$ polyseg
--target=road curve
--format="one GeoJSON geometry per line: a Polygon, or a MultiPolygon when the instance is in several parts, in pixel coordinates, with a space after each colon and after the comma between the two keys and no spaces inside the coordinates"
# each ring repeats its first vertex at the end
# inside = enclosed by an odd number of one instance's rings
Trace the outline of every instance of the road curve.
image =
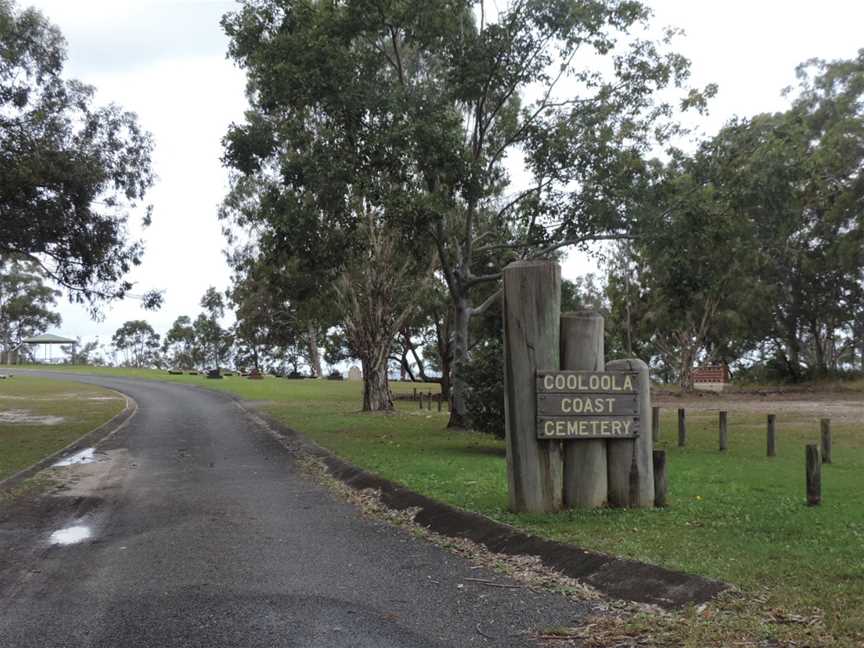
{"type": "Polygon", "coordinates": [[[65,374],[57,378],[100,384],[135,398],[140,408],[127,426],[99,447],[102,462],[65,473],[66,487],[57,492],[0,503],[0,644],[3,648],[52,647],[223,647],[382,648],[488,646],[532,646],[538,629],[577,624],[587,610],[558,595],[519,588],[490,587],[471,579],[506,580],[391,526],[362,518],[353,506],[338,500],[299,470],[293,453],[260,428],[225,395],[178,384],[65,374]],[[58,544],[57,531],[71,533],[70,544],[58,544]]]}

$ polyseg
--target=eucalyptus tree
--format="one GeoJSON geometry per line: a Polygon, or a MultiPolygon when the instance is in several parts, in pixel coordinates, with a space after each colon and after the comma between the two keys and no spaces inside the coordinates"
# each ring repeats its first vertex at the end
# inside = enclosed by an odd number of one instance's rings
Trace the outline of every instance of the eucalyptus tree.
{"type": "MultiPolygon", "coordinates": [[[[0,255],[20,254],[42,265],[53,281],[64,288],[73,301],[88,303],[94,308],[101,301],[124,297],[133,286],[123,277],[142,260],[143,243],[131,240],[127,231],[128,212],[140,203],[153,182],[150,135],[141,129],[135,115],[112,104],[102,107],[94,106],[94,88],[62,76],[67,50],[60,31],[35,9],[19,10],[11,0],[0,0],[0,223],[0,255]]],[[[142,296],[146,307],[158,306],[161,294],[152,292],[142,296]]],[[[150,222],[149,208],[143,221],[150,222]]]]}
{"type": "Polygon", "coordinates": [[[125,354],[126,364],[138,368],[146,367],[152,364],[158,364],[159,360],[158,354],[160,337],[148,322],[141,320],[132,320],[124,323],[112,336],[112,342],[114,347],[125,354]]]}
{"type": "Polygon", "coordinates": [[[0,256],[0,344],[5,352],[10,352],[19,345],[22,339],[44,332],[51,326],[59,326],[62,317],[54,310],[58,292],[44,284],[44,273],[38,264],[20,256],[4,257],[0,256]]]}
{"type": "MultiPolygon", "coordinates": [[[[636,32],[646,26],[651,12],[637,0],[515,0],[498,5],[481,0],[364,0],[348,3],[272,0],[251,0],[222,20],[231,41],[229,54],[247,73],[251,109],[244,124],[233,126],[227,138],[227,162],[247,177],[269,168],[275,181],[262,192],[271,198],[277,185],[303,203],[313,193],[329,195],[328,210],[343,210],[346,185],[389,207],[389,225],[434,248],[453,308],[452,342],[454,375],[450,425],[466,425],[463,367],[469,352],[469,322],[497,300],[501,267],[488,267],[483,256],[493,254],[500,260],[549,255],[564,247],[628,234],[644,149],[657,132],[667,130],[671,106],[655,102],[656,90],[685,81],[689,62],[636,32]],[[509,176],[507,160],[523,160],[525,172],[519,183],[509,176]],[[506,227],[480,227],[484,219],[506,227]]],[[[338,218],[321,219],[314,209],[289,237],[305,240],[340,234],[338,218]]],[[[693,91],[684,98],[684,104],[701,106],[705,95],[693,91]]]]}

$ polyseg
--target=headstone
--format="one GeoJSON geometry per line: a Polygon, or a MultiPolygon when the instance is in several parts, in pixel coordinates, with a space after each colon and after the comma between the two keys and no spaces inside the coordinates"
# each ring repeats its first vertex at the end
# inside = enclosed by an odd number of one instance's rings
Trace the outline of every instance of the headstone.
{"type": "Polygon", "coordinates": [[[206,378],[209,379],[222,379],[222,376],[219,369],[212,369],[207,372],[206,378]]]}
{"type": "Polygon", "coordinates": [[[262,380],[263,378],[262,374],[260,372],[257,368],[253,368],[249,373],[247,377],[248,379],[253,380],[262,380]]]}
{"type": "Polygon", "coordinates": [[[348,372],[348,381],[358,381],[362,380],[362,373],[359,367],[355,366],[351,366],[348,372]]]}

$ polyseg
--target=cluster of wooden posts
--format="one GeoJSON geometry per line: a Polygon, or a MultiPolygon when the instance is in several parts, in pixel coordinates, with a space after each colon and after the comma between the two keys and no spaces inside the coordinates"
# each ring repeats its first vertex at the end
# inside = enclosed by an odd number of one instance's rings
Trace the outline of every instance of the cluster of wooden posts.
{"type": "Polygon", "coordinates": [[[444,408],[444,403],[448,403],[442,397],[441,392],[434,394],[429,390],[426,395],[415,387],[413,390],[412,400],[418,402],[419,410],[423,410],[425,401],[427,410],[431,411],[433,401],[437,402],[437,411],[442,412],[444,408]]]}
{"type": "MultiPolygon", "coordinates": [[[[504,325],[504,382],[509,504],[514,512],[545,513],[567,508],[624,507],[651,507],[655,505],[655,478],[648,366],[636,359],[605,362],[603,317],[592,311],[561,314],[561,287],[560,266],[552,261],[519,261],[505,267],[503,279],[504,325]],[[542,400],[543,379],[557,374],[558,378],[586,376],[609,383],[616,376],[629,376],[637,385],[626,394],[602,393],[610,408],[603,411],[603,416],[558,416],[554,422],[544,418],[539,406],[550,401],[561,403],[561,398],[542,400]],[[638,404],[629,420],[615,412],[626,401],[638,404]]],[[[583,398],[577,388],[555,389],[567,399],[583,398]]],[[[656,486],[665,485],[665,474],[657,475],[656,486]]],[[[665,456],[661,452],[659,469],[665,470],[665,456]]]]}
{"type": "MultiPolygon", "coordinates": [[[[828,417],[820,420],[820,444],[806,444],[805,451],[806,495],[808,505],[815,506],[821,504],[821,464],[832,464],[832,450],[831,421],[828,417]]],[[[777,456],[777,430],[775,414],[768,414],[766,424],[766,456],[771,457],[777,456]]],[[[718,443],[719,451],[724,452],[728,450],[728,411],[719,411],[718,424],[718,443]]],[[[687,447],[686,412],[685,408],[677,408],[678,430],[678,447],[687,447]]],[[[660,407],[652,407],[652,428],[655,442],[660,441],[660,407]]]]}

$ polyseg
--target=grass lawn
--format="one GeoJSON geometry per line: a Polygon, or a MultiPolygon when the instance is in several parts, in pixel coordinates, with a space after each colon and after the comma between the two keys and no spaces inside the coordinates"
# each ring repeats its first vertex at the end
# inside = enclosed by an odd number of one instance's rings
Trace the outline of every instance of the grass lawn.
{"type": "MultiPolygon", "coordinates": [[[[359,414],[360,384],[350,382],[228,379],[212,382],[196,376],[171,377],[157,372],[98,370],[102,373],[168,379],[226,390],[258,402],[274,416],[352,462],[430,496],[556,540],[724,580],[742,587],[749,601],[723,622],[719,615],[708,624],[700,617],[679,623],[681,636],[691,645],[725,645],[744,637],[796,639],[803,645],[861,645],[864,638],[864,400],[851,400],[853,412],[860,402],[861,416],[832,421],[834,463],[823,467],[823,506],[810,508],[804,505],[804,445],[819,441],[819,414],[805,415],[784,410],[782,401],[777,401],[778,457],[765,457],[765,415],[729,408],[729,452],[717,452],[717,412],[688,410],[688,448],[677,448],[676,413],[671,407],[663,410],[661,446],[668,450],[670,508],[661,511],[609,510],[541,515],[514,515],[507,511],[505,444],[482,434],[445,431],[447,413],[417,409],[416,402],[398,401],[395,415],[359,414]],[[811,626],[801,620],[822,619],[811,626]]],[[[415,385],[395,383],[394,391],[410,393],[415,385]]]]}
{"type": "Polygon", "coordinates": [[[126,400],[114,392],[98,387],[63,381],[56,381],[18,375],[8,380],[0,380],[0,479],[7,477],[35,463],[44,457],[66,446],[122,411],[126,400]]]}

